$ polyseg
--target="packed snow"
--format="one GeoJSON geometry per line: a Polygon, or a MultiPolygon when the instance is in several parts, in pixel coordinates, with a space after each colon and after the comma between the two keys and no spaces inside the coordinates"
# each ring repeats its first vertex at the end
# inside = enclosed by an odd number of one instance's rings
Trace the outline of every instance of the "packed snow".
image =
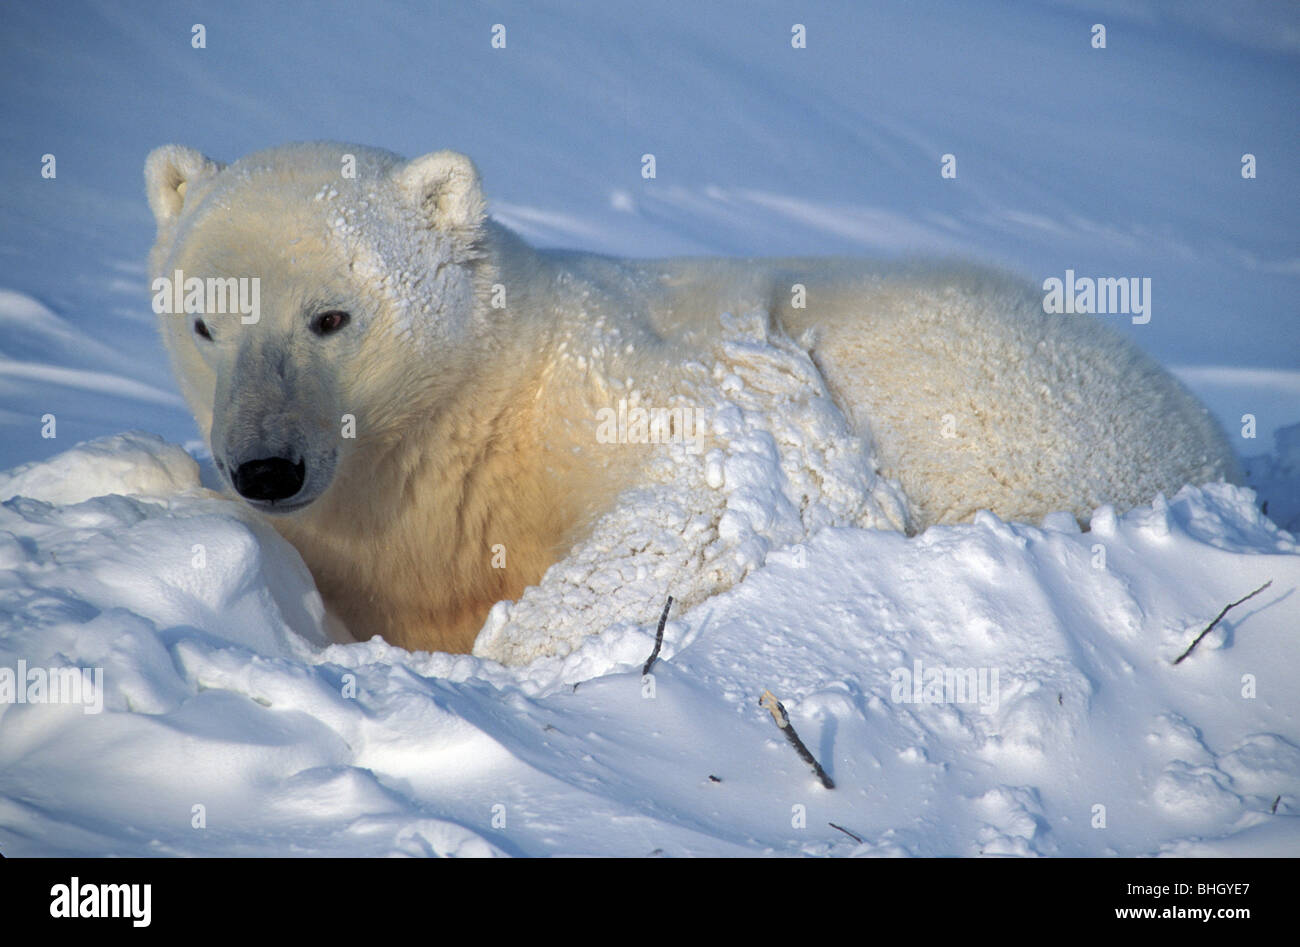
{"type": "Polygon", "coordinates": [[[583,6],[358,7],[172,4],[164,11],[9,4],[0,14],[7,110],[0,160],[0,480],[0,851],[6,855],[1300,855],[1300,424],[1297,114],[1300,20],[1292,9],[1255,3],[1226,18],[1213,3],[953,2],[895,4],[583,6]],[[412,155],[452,146],[479,162],[494,215],[535,242],[620,254],[953,254],[1005,265],[1039,281],[1073,270],[1153,278],[1152,322],[1111,321],[1205,399],[1235,439],[1249,484],[1192,486],[1126,513],[1097,509],[1086,531],[1066,513],[1029,525],[990,516],[910,537],[891,529],[891,495],[861,464],[813,385],[780,416],[761,419],[745,393],[776,369],[807,381],[796,346],[716,352],[719,453],[664,452],[663,469],[536,587],[494,610],[472,656],[332,641],[312,578],[291,545],[220,493],[153,328],[142,261],[153,234],[139,175],[149,149],[174,139],[226,160],[288,139],[357,140],[412,155]],[[824,789],[758,701],[770,689],[836,786],[824,789]],[[676,595],[657,660],[644,678],[665,593],[676,595]],[[790,49],[790,22],[808,24],[809,49],[790,49]],[[644,152],[658,154],[659,179],[640,179],[644,152]],[[1241,179],[1242,153],[1258,155],[1259,179],[1241,179]],[[1091,49],[1089,28],[1108,24],[1108,49],[1091,49]],[[506,23],[509,47],[493,52],[489,29],[506,23]],[[957,154],[958,178],[941,180],[939,158],[957,154]],[[191,24],[207,25],[207,49],[191,48],[191,24]],[[1260,588],[1195,644],[1222,609],[1260,588]],[[39,176],[42,154],[58,156],[57,178],[39,176]]]}
{"type": "Polygon", "coordinates": [[[470,655],[412,654],[380,643],[329,644],[319,597],[294,550],[198,483],[197,467],[181,450],[147,434],[126,434],[17,471],[0,483],[0,667],[102,668],[102,714],[75,703],[9,703],[0,719],[0,843],[7,854],[1017,854],[1293,854],[1299,850],[1300,756],[1294,718],[1295,608],[1300,562],[1296,539],[1262,516],[1250,491],[1226,485],[1191,488],[1120,517],[1102,508],[1084,533],[1068,514],[1036,526],[1004,523],[985,513],[972,525],[933,528],[912,540],[895,531],[826,526],[805,544],[773,551],[744,581],[669,622],[650,680],[641,671],[652,649],[657,606],[640,626],[613,627],[563,655],[512,668],[470,655]],[[837,785],[822,789],[757,702],[769,688],[786,704],[794,726],[837,785]],[[1174,664],[1222,606],[1271,580],[1271,586],[1174,664]]]}

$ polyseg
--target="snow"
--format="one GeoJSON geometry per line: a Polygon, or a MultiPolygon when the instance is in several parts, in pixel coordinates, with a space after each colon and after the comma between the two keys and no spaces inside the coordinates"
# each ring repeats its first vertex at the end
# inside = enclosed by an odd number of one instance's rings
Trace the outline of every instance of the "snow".
{"type": "Polygon", "coordinates": [[[1287,5],[1086,1],[914,3],[816,5],[794,14],[779,4],[532,7],[353,7],[174,3],[166,11],[8,4],[0,14],[7,115],[0,168],[0,479],[0,669],[102,669],[101,714],[70,703],[0,702],[0,851],[8,855],[755,855],[1300,855],[1300,661],[1295,642],[1300,563],[1300,333],[1295,326],[1300,14],[1287,5]],[[210,486],[215,482],[154,330],[143,260],[153,235],[140,170],[151,147],[177,140],[225,161],[285,140],[355,140],[414,155],[449,146],[472,155],[483,172],[492,214],[536,243],[623,254],[932,254],[981,258],[1038,279],[1075,272],[1153,279],[1152,322],[1110,324],[1174,370],[1237,436],[1254,416],[1257,439],[1236,438],[1252,488],[1195,486],[1119,516],[1103,507],[1083,532],[1069,515],[1023,525],[987,516],[910,538],[889,530],[889,491],[860,466],[814,390],[777,417],[757,418],[744,393],[775,367],[801,377],[797,350],[725,351],[702,375],[728,397],[708,419],[725,451],[669,454],[673,469],[635,495],[541,585],[495,610],[476,655],[411,654],[379,642],[333,643],[309,574],[294,549],[210,486]],[[770,688],[837,787],[824,790],[757,701],[770,688]],[[651,680],[642,681],[666,587],[677,596],[651,680]],[[1225,606],[1270,581],[1268,589],[1231,611],[1180,665],[1172,663],[1225,606]],[[925,685],[943,671],[986,688],[963,696],[925,685]],[[728,571],[718,590],[681,564],[697,556],[728,571]],[[552,654],[515,667],[492,658],[524,659],[542,634],[552,654]],[[793,20],[808,24],[809,50],[788,48],[793,20]],[[487,46],[495,22],[508,25],[507,51],[487,46]],[[640,155],[656,153],[659,178],[641,180],[640,155]],[[958,179],[939,179],[941,154],[957,155],[958,179]],[[1089,28],[1107,23],[1108,49],[1089,48],[1089,28]],[[208,49],[190,48],[190,25],[208,26],[208,49]],[[1259,157],[1258,179],[1239,176],[1244,152],[1259,157]],[[37,173],[45,152],[58,156],[56,180],[37,173]],[[613,555],[636,539],[649,558],[613,555]]]}
{"type": "Polygon", "coordinates": [[[1297,851],[1300,826],[1269,813],[1275,797],[1284,816],[1300,802],[1292,597],[1300,580],[1298,542],[1259,513],[1248,490],[1223,485],[1192,489],[1120,517],[1101,509],[1085,533],[1067,516],[1036,526],[1003,523],[991,515],[909,539],[895,531],[826,526],[800,548],[775,550],[742,582],[668,624],[651,686],[641,680],[658,614],[587,640],[568,654],[513,668],[468,655],[411,654],[381,643],[329,644],[321,627],[321,603],[296,552],[246,521],[237,504],[204,491],[183,452],[153,437],[129,435],[77,449],[6,480],[4,494],[23,483],[30,493],[0,505],[0,666],[104,668],[103,714],[67,705],[9,703],[0,715],[0,845],[7,854],[911,854],[1262,854],[1297,851]],[[766,688],[781,697],[798,732],[838,785],[823,790],[756,702],[766,688]],[[956,703],[921,685],[930,669],[982,669],[992,688],[956,703]],[[1172,663],[1223,605],[1271,579],[1272,587],[1212,632],[1180,666],[1172,663]],[[136,462],[85,473],[93,458],[134,457],[136,462]],[[78,500],[75,481],[110,494],[78,500]],[[1106,807],[1106,829],[1092,827],[1097,805],[1106,807]],[[193,806],[203,806],[205,828],[191,827],[193,806]],[[864,839],[861,846],[828,825],[833,821],[864,839]],[[806,808],[806,828],[792,827],[797,805],[806,808]],[[899,686],[920,662],[921,680],[899,686]],[[1242,697],[1248,674],[1258,696],[1242,697]]]}

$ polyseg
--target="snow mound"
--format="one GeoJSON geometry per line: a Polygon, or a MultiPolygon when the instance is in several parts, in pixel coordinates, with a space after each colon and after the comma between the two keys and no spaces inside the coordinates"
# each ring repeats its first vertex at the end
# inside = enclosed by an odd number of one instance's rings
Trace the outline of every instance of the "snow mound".
{"type": "MultiPolygon", "coordinates": [[[[294,548],[235,504],[199,487],[197,463],[181,448],[148,434],[129,433],[81,444],[47,461],[31,463],[0,475],[0,501],[0,618],[16,638],[40,652],[67,622],[89,622],[117,609],[145,619],[150,630],[194,628],[220,640],[241,643],[264,654],[303,655],[330,642],[323,630],[324,608],[311,577],[294,548]]],[[[123,693],[125,704],[155,708],[166,705],[158,692],[123,693]]]]}
{"type": "Polygon", "coordinates": [[[160,437],[142,432],[128,432],[80,444],[50,460],[25,464],[0,474],[0,501],[21,496],[51,504],[68,505],[111,494],[163,497],[196,489],[199,485],[198,465],[181,447],[167,443],[160,437]]]}
{"type": "MultiPolygon", "coordinates": [[[[410,653],[378,641],[331,645],[311,578],[290,545],[245,519],[239,505],[201,490],[173,446],[135,435],[91,443],[21,472],[25,493],[0,502],[0,851],[10,855],[390,855],[669,854],[1018,855],[1293,854],[1300,850],[1300,734],[1294,714],[1294,599],[1300,587],[1300,544],[1261,513],[1253,491],[1222,484],[1190,489],[1121,515],[1102,507],[1085,533],[1069,515],[1033,527],[982,514],[973,524],[932,528],[918,537],[852,525],[882,493],[832,458],[817,461],[821,528],[790,497],[811,489],[783,466],[810,448],[787,445],[778,426],[749,427],[742,396],[715,428],[731,435],[720,481],[699,470],[718,523],[746,503],[744,529],[705,528],[735,583],[674,616],[651,676],[643,680],[664,580],[647,569],[642,622],[627,617],[590,639],[570,637],[585,621],[554,613],[567,652],[514,667],[471,655],[410,653]],[[5,672],[23,667],[99,671],[102,711],[4,693],[5,672]],[[823,790],[756,702],[770,688],[838,788],[823,790]],[[53,503],[70,468],[97,456],[96,497],[53,503]],[[1227,615],[1181,664],[1174,663],[1226,604],[1271,581],[1271,587],[1227,615]]],[[[764,376],[735,351],[728,365],[752,389],[764,376]]],[[[815,394],[788,418],[817,415],[815,394]]],[[[633,502],[622,509],[630,524],[647,511],[633,502]]]]}

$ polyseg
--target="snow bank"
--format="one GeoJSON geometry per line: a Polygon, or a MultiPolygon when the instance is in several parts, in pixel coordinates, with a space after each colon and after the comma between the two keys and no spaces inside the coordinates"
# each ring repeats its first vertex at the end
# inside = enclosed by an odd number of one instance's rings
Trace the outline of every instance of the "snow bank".
{"type": "Polygon", "coordinates": [[[29,463],[0,474],[0,502],[18,496],[57,505],[70,505],[110,494],[162,497],[198,488],[198,465],[181,447],[167,443],[157,436],[136,432],[123,434],[80,444],[58,456],[57,461],[29,463]]]}
{"type": "Polygon", "coordinates": [[[245,520],[238,506],[198,487],[194,465],[175,447],[139,434],[92,443],[0,478],[0,668],[102,668],[102,714],[64,703],[0,703],[0,850],[8,854],[860,854],[1294,854],[1300,850],[1300,726],[1295,715],[1297,540],[1261,514],[1251,491],[1224,485],[1192,489],[1121,516],[1099,509],[1086,533],[1065,515],[1031,527],[983,515],[972,525],[933,528],[918,537],[825,522],[798,546],[781,546],[778,533],[754,546],[742,581],[671,621],[650,682],[639,671],[650,651],[663,588],[653,574],[626,576],[648,605],[641,625],[624,622],[560,655],[515,668],[470,655],[412,654],[379,643],[329,644],[311,581],[292,547],[245,520]],[[756,700],[769,687],[785,702],[796,728],[838,785],[824,790],[786,744],[756,700]],[[1172,664],[1223,606],[1270,580],[1273,586],[1228,615],[1182,664],[1172,664]]]}

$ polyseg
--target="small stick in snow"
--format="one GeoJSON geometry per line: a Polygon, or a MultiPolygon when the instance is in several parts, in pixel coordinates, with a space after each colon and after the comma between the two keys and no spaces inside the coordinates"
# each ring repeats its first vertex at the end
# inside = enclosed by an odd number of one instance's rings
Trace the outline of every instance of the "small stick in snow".
{"type": "Polygon", "coordinates": [[[663,634],[670,608],[673,602],[673,597],[669,595],[661,615],[658,625],[654,647],[652,652],[643,669],[643,676],[648,675],[658,656],[661,648],[663,638],[663,634]]]}
{"type": "Polygon", "coordinates": [[[1271,810],[1271,814],[1275,815],[1279,804],[1281,799],[1281,795],[1278,795],[1275,799],[1272,804],[1271,810]]]}
{"type": "Polygon", "coordinates": [[[1190,655],[1203,638],[1210,633],[1224,617],[1229,610],[1243,603],[1271,586],[1273,580],[1270,580],[1263,585],[1236,602],[1229,603],[1218,615],[1192,642],[1183,654],[1178,657],[1173,663],[1177,665],[1190,655]]]}
{"type": "Polygon", "coordinates": [[[790,722],[788,715],[783,705],[770,690],[765,690],[760,698],[759,705],[770,712],[774,720],[803,760],[811,766],[826,789],[834,789],[834,783],[798,736],[790,722]]]}
{"type": "Polygon", "coordinates": [[[853,839],[860,844],[864,841],[861,838],[847,829],[832,822],[828,822],[828,825],[833,828],[838,830],[853,839]]]}

